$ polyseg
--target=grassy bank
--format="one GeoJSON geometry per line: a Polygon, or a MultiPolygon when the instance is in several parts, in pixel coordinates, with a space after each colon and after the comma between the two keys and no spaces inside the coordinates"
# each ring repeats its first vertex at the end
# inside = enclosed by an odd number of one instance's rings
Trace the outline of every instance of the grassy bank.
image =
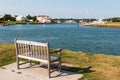
{"type": "MultiPolygon", "coordinates": [[[[41,24],[38,22],[25,22],[13,21],[4,21],[3,23],[11,25],[18,24],[41,24]]],[[[1,22],[1,24],[2,24],[2,23],[1,22]]]]}
{"type": "MultiPolygon", "coordinates": [[[[9,26],[10,25],[23,24],[43,24],[39,22],[30,22],[20,21],[22,22],[18,21],[5,21],[1,23],[0,24],[0,25],[5,24],[7,24],[9,26]]],[[[48,24],[55,24],[53,23],[45,23],[48,24]]]]}
{"type": "Polygon", "coordinates": [[[75,65],[69,69],[75,72],[84,74],[84,77],[81,79],[79,80],[120,80],[120,56],[113,56],[101,54],[91,54],[80,52],[75,52],[67,50],[63,51],[63,62],[69,63],[75,65]]]}
{"type": "Polygon", "coordinates": [[[15,61],[15,52],[14,45],[12,44],[0,43],[0,66],[1,66],[11,63],[15,61]]]}
{"type": "MultiPolygon", "coordinates": [[[[63,50],[62,53],[62,61],[63,63],[67,63],[71,64],[71,67],[67,66],[69,65],[65,65],[68,67],[67,70],[73,71],[77,73],[81,73],[85,76],[81,79],[78,80],[120,80],[120,56],[113,56],[101,54],[90,54],[82,52],[75,52],[68,50],[63,50]]],[[[11,63],[15,61],[15,52],[14,45],[12,44],[0,43],[0,66],[1,66],[11,63]]]]}
{"type": "Polygon", "coordinates": [[[88,26],[99,27],[105,27],[116,28],[120,28],[120,22],[108,22],[104,24],[92,24],[88,26]]]}

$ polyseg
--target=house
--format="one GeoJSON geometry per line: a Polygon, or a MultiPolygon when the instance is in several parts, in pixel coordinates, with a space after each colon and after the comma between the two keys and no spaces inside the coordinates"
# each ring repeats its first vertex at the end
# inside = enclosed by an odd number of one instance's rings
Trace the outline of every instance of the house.
{"type": "Polygon", "coordinates": [[[51,23],[51,18],[49,16],[45,15],[42,14],[42,15],[37,16],[37,20],[41,23],[51,23]]]}
{"type": "Polygon", "coordinates": [[[25,20],[25,17],[21,16],[22,15],[17,15],[16,17],[15,15],[16,21],[21,21],[25,20]]]}
{"type": "Polygon", "coordinates": [[[33,21],[32,19],[30,19],[26,21],[30,22],[34,22],[33,21]]]}
{"type": "Polygon", "coordinates": [[[67,20],[64,22],[69,23],[75,23],[75,21],[73,20],[67,20]]]}
{"type": "Polygon", "coordinates": [[[104,24],[106,22],[102,21],[102,19],[97,20],[99,21],[94,21],[90,24],[104,24]]]}
{"type": "Polygon", "coordinates": [[[6,15],[0,15],[0,18],[2,18],[6,15]]]}
{"type": "Polygon", "coordinates": [[[59,24],[60,23],[62,22],[59,20],[55,20],[55,22],[59,24]]]}

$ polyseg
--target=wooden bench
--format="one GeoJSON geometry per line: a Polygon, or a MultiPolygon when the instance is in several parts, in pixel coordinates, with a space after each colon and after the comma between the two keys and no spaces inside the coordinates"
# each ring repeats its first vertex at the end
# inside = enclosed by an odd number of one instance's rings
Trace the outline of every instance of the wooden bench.
{"type": "Polygon", "coordinates": [[[36,61],[43,62],[47,64],[48,66],[48,74],[50,78],[51,68],[51,63],[57,61],[59,62],[58,69],[60,72],[61,68],[61,53],[62,49],[58,49],[54,51],[50,51],[49,44],[48,43],[44,43],[31,41],[19,40],[15,39],[14,42],[15,42],[16,54],[17,68],[20,69],[19,65],[21,65],[19,61],[21,61],[18,59],[22,58],[27,59],[30,61],[30,67],[31,65],[31,60],[36,61]],[[51,54],[56,53],[58,54],[56,55],[54,55],[54,56],[51,54]]]}

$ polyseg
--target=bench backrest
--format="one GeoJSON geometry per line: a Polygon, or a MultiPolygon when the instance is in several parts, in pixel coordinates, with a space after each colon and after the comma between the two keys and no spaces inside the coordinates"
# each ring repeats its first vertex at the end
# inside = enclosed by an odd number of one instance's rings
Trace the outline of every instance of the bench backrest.
{"type": "Polygon", "coordinates": [[[49,60],[50,59],[49,48],[49,44],[48,43],[44,43],[31,41],[19,40],[15,40],[16,50],[17,55],[16,53],[16,55],[28,56],[29,57],[38,58],[46,60],[49,60]]]}

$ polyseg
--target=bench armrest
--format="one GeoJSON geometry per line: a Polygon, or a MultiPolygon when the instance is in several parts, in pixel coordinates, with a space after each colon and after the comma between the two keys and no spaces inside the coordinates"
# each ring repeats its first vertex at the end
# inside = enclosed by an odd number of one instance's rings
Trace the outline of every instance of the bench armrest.
{"type": "Polygon", "coordinates": [[[61,49],[56,49],[58,50],[50,51],[50,53],[54,53],[61,52],[63,50],[61,49]]]}

